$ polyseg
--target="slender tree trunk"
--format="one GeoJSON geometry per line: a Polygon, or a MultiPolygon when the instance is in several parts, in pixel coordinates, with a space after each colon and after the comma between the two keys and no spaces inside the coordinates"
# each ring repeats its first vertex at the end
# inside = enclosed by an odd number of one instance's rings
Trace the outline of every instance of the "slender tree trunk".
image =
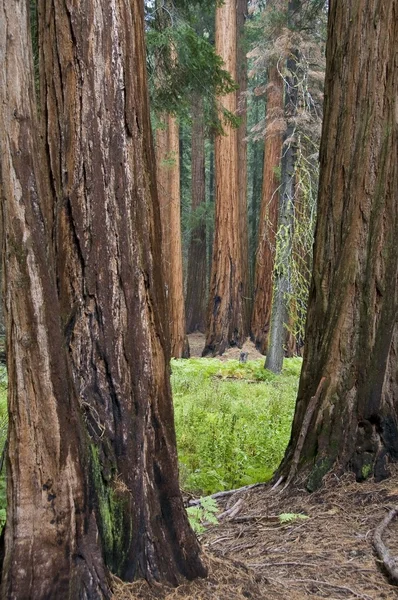
{"type": "Polygon", "coordinates": [[[313,274],[307,321],[305,354],[291,440],[280,471],[292,480],[298,468],[311,490],[319,486],[325,473],[334,468],[340,471],[352,469],[359,480],[374,474],[379,479],[387,475],[386,457],[398,458],[397,404],[397,334],[398,298],[397,288],[398,240],[398,131],[397,116],[398,80],[397,57],[398,35],[398,0],[382,4],[375,0],[348,4],[332,0],[329,5],[329,34],[327,58],[324,123],[321,147],[321,168],[313,274]]]}
{"type": "Polygon", "coordinates": [[[43,215],[52,198],[37,121],[27,1],[0,0],[0,121],[2,228],[5,233],[3,249],[7,330],[8,403],[9,417],[7,464],[7,520],[5,538],[5,555],[2,577],[2,597],[11,599],[84,598],[90,599],[111,598],[90,493],[88,449],[81,413],[68,368],[62,333],[52,250],[48,240],[43,215]]]}
{"type": "MultiPolygon", "coordinates": [[[[186,329],[188,333],[198,331],[205,333],[205,311],[207,284],[206,267],[206,223],[202,214],[201,219],[191,232],[188,256],[187,288],[186,305],[186,329]]],[[[192,173],[191,177],[192,185],[192,213],[205,206],[205,129],[203,99],[196,95],[192,103],[193,124],[192,129],[192,150],[191,155],[192,173]]]]}
{"type": "Polygon", "coordinates": [[[248,10],[248,0],[236,0],[237,22],[237,75],[236,73],[238,87],[237,94],[237,109],[241,122],[237,132],[238,156],[238,190],[240,210],[239,222],[240,226],[241,252],[241,262],[243,289],[243,300],[245,324],[245,331],[248,332],[250,327],[251,301],[249,260],[248,225],[247,190],[248,185],[247,168],[248,164],[247,157],[247,100],[246,96],[248,76],[247,75],[247,63],[246,50],[244,42],[244,27],[248,10]]]}
{"type": "MultiPolygon", "coordinates": [[[[264,147],[262,143],[257,140],[253,143],[252,170],[251,192],[250,225],[250,264],[254,266],[251,270],[251,279],[252,277],[251,287],[254,289],[256,253],[258,243],[259,223],[263,174],[264,158],[264,147]]],[[[260,119],[259,101],[254,99],[253,112],[254,110],[253,122],[257,124],[260,119]]],[[[253,302],[255,296],[253,292],[253,302]]]]}
{"type": "Polygon", "coordinates": [[[127,581],[143,575],[147,580],[166,580],[175,585],[182,575],[189,578],[205,574],[198,543],[189,526],[178,485],[178,471],[169,374],[170,355],[168,321],[162,274],[159,235],[161,228],[160,213],[153,167],[155,163],[152,145],[148,104],[142,3],[123,0],[116,5],[105,2],[73,2],[47,0],[41,5],[40,28],[42,44],[42,88],[47,126],[46,141],[50,152],[52,183],[57,195],[56,233],[57,267],[62,321],[74,377],[91,441],[91,461],[94,483],[91,493],[97,508],[97,515],[107,566],[127,581]]]}
{"type": "MultiPolygon", "coordinates": [[[[292,248],[293,227],[294,174],[296,154],[295,145],[292,139],[294,131],[294,123],[289,123],[284,137],[285,141],[291,139],[288,146],[284,150],[281,163],[281,180],[280,201],[276,242],[279,251],[276,264],[274,264],[274,292],[272,302],[272,307],[270,335],[265,364],[265,368],[279,374],[282,370],[289,319],[290,267],[292,248]]],[[[292,85],[290,90],[286,90],[285,102],[292,106],[296,105],[296,91],[292,85]]],[[[293,73],[295,61],[287,60],[288,66],[293,73]]]]}
{"type": "MultiPolygon", "coordinates": [[[[208,206],[209,210],[213,211],[215,203],[215,175],[214,171],[215,167],[214,146],[214,139],[210,139],[209,174],[208,199],[208,206]]],[[[209,223],[207,223],[206,231],[207,247],[207,280],[209,283],[211,278],[212,258],[212,254],[214,238],[214,228],[209,226],[209,223]]]]}
{"type": "Polygon", "coordinates": [[[255,267],[254,290],[254,299],[251,326],[251,336],[256,346],[262,354],[266,354],[270,328],[273,288],[273,277],[276,241],[276,234],[278,223],[279,191],[281,184],[280,177],[283,133],[279,124],[283,118],[284,106],[283,81],[277,66],[268,68],[268,81],[266,101],[267,111],[267,132],[265,138],[263,180],[262,196],[255,267]]]}
{"type": "Polygon", "coordinates": [[[185,311],[183,281],[182,248],[181,243],[180,188],[180,162],[179,139],[179,128],[175,117],[169,114],[163,114],[165,129],[158,130],[157,134],[156,155],[158,190],[160,202],[162,230],[162,255],[169,316],[169,325],[171,348],[171,356],[178,358],[189,358],[189,346],[185,331],[185,311]]]}
{"type": "MultiPolygon", "coordinates": [[[[228,346],[242,345],[246,336],[246,330],[244,312],[244,293],[241,258],[242,256],[239,221],[241,213],[238,188],[238,167],[237,130],[225,124],[225,135],[217,135],[215,141],[216,199],[215,230],[210,288],[207,315],[206,343],[203,355],[223,353],[228,346]]],[[[236,75],[236,4],[234,0],[227,0],[216,8],[216,51],[223,58],[226,68],[235,79],[236,75]]],[[[232,113],[236,113],[236,93],[232,92],[220,100],[225,108],[232,113]]]]}

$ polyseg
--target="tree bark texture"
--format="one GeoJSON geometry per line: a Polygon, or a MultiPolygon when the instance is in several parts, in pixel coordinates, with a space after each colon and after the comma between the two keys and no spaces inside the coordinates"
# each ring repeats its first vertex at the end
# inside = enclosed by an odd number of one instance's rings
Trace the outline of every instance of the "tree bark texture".
{"type": "Polygon", "coordinates": [[[157,130],[156,141],[156,152],[157,180],[161,214],[162,238],[162,256],[166,294],[169,316],[169,326],[171,350],[171,356],[177,358],[189,358],[189,346],[185,331],[185,312],[181,236],[180,193],[180,165],[179,128],[176,118],[170,114],[164,113],[162,117],[164,128],[157,130]]]}
{"type": "Polygon", "coordinates": [[[267,123],[267,131],[265,137],[263,179],[263,183],[255,267],[254,286],[254,296],[251,326],[251,336],[258,349],[262,354],[266,354],[268,343],[272,307],[273,275],[276,241],[276,233],[278,225],[279,192],[280,184],[280,171],[282,151],[283,132],[278,124],[283,118],[284,104],[283,81],[277,66],[268,68],[268,81],[266,97],[267,123]]]}
{"type": "Polygon", "coordinates": [[[373,474],[379,479],[387,475],[386,457],[398,458],[397,405],[397,346],[398,184],[398,67],[397,58],[398,36],[398,0],[381,4],[375,0],[346,4],[333,0],[329,6],[329,37],[327,52],[325,116],[321,147],[321,170],[313,274],[307,321],[306,346],[291,440],[281,469],[282,475],[289,471],[309,402],[322,378],[326,380],[297,464],[299,470],[306,474],[308,487],[313,489],[320,485],[323,475],[330,469],[353,469],[359,481],[373,474]]]}
{"type": "Polygon", "coordinates": [[[240,215],[239,219],[240,227],[241,251],[241,262],[243,289],[243,301],[245,324],[245,328],[248,333],[250,326],[250,319],[252,303],[251,301],[249,255],[248,220],[247,191],[248,185],[247,136],[247,100],[246,96],[248,79],[246,50],[244,40],[244,29],[246,18],[248,11],[248,0],[236,0],[237,22],[237,73],[236,73],[238,88],[237,92],[237,107],[238,115],[241,120],[237,133],[238,157],[238,190],[240,209],[240,215]]]}
{"type": "MultiPolygon", "coordinates": [[[[212,266],[207,316],[206,342],[203,356],[222,354],[228,346],[242,346],[246,335],[246,325],[244,313],[244,290],[241,259],[242,255],[240,233],[240,220],[241,212],[238,187],[238,165],[237,130],[226,124],[224,128],[224,135],[217,135],[215,139],[215,177],[216,181],[215,200],[215,232],[214,236],[212,266]]],[[[236,79],[236,4],[234,0],[226,0],[223,4],[216,7],[216,51],[224,61],[225,68],[236,79]]],[[[219,99],[223,106],[232,113],[236,114],[236,93],[233,92],[219,99]]]]}
{"type": "Polygon", "coordinates": [[[87,438],[79,406],[68,367],[62,332],[52,249],[48,239],[43,213],[52,198],[41,139],[38,132],[28,11],[29,3],[9,0],[0,2],[0,99],[1,203],[7,332],[8,401],[9,419],[7,463],[7,520],[5,538],[5,554],[2,577],[2,597],[11,599],[32,598],[37,599],[58,598],[97,599],[110,597],[93,504],[91,500],[87,438]]]}
{"type": "Polygon", "coordinates": [[[179,489],[177,460],[169,375],[169,331],[161,262],[160,235],[161,223],[154,171],[155,158],[151,140],[147,90],[142,2],[77,2],[45,0],[40,7],[43,112],[47,123],[46,140],[50,153],[52,185],[57,195],[55,242],[57,254],[57,274],[63,326],[74,377],[91,442],[91,465],[95,485],[92,491],[107,565],[123,579],[130,580],[141,576],[150,581],[164,580],[176,585],[182,575],[189,578],[205,574],[198,543],[189,526],[179,489]]]}
{"type": "MultiPolygon", "coordinates": [[[[205,319],[207,288],[206,263],[206,224],[202,214],[199,221],[191,231],[188,255],[187,282],[187,289],[185,309],[186,313],[186,330],[188,334],[196,331],[205,332],[205,319]]],[[[192,182],[192,213],[204,207],[206,201],[205,186],[205,129],[203,99],[196,95],[192,103],[192,113],[193,117],[191,158],[192,182]]]]}

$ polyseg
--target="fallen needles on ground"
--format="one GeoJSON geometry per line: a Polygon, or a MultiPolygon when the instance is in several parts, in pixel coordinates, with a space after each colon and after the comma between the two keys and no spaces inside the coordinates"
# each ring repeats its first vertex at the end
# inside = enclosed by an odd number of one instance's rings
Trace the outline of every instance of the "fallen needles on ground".
{"type": "Polygon", "coordinates": [[[357,592],[349,587],[337,585],[330,582],[313,579],[296,579],[296,578],[292,581],[296,582],[307,583],[311,583],[316,585],[329,587],[352,594],[354,596],[363,600],[374,600],[370,596],[357,592]]]}
{"type": "Polygon", "coordinates": [[[392,521],[398,514],[398,506],[395,506],[386,516],[381,523],[376,529],[374,534],[373,543],[376,553],[382,563],[390,578],[395,584],[398,584],[398,563],[396,558],[392,555],[382,539],[382,535],[392,521]]]}

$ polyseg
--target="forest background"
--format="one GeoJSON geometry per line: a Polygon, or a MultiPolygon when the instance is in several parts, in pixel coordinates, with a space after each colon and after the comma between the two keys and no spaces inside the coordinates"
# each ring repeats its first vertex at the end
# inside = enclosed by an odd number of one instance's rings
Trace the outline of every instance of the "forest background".
{"type": "Polygon", "coordinates": [[[329,2],[325,120],[323,126],[319,186],[316,166],[321,112],[325,5],[295,0],[246,6],[228,0],[215,7],[215,51],[208,42],[213,30],[199,26],[199,36],[191,24],[201,21],[181,2],[182,25],[174,4],[149,4],[145,22],[142,3],[122,3],[104,12],[93,2],[83,20],[76,5],[49,2],[37,7],[12,1],[14,12],[2,1],[0,49],[3,55],[1,121],[5,297],[7,337],[9,424],[6,455],[8,509],[3,589],[8,596],[44,597],[73,591],[93,598],[109,596],[108,569],[123,579],[165,580],[172,584],[207,574],[197,540],[189,527],[178,486],[177,463],[169,378],[169,358],[188,357],[185,309],[194,330],[205,327],[204,356],[222,355],[228,348],[243,347],[248,334],[267,358],[265,366],[247,364],[244,351],[240,363],[212,371],[214,363],[202,362],[210,377],[270,380],[281,371],[284,355],[305,352],[290,442],[277,474],[285,489],[298,477],[310,492],[318,488],[327,472],[353,471],[357,480],[387,478],[389,460],[397,457],[396,380],[397,163],[395,44],[397,40],[396,0],[382,10],[371,0],[361,9],[329,2]],[[262,87],[266,101],[264,124],[255,123],[250,132],[264,139],[264,174],[256,245],[252,192],[249,212],[245,106],[261,95],[262,87]],[[191,200],[199,191],[183,252],[180,218],[184,155],[183,127],[191,126],[191,200]],[[147,96],[143,24],[147,29],[157,173],[155,182],[147,96]],[[265,44],[255,38],[248,53],[237,32],[251,11],[255,30],[270,32],[265,44]],[[247,91],[245,59],[253,60],[251,73],[263,75],[252,96],[247,91]],[[314,259],[311,255],[315,188],[319,187],[314,259]],[[202,309],[189,312],[190,280],[202,309]],[[208,212],[214,197],[214,230],[197,211],[208,212]],[[206,185],[206,130],[209,180],[206,185]],[[252,231],[250,260],[248,215],[252,231]],[[368,46],[359,44],[365,30],[368,46]]]}

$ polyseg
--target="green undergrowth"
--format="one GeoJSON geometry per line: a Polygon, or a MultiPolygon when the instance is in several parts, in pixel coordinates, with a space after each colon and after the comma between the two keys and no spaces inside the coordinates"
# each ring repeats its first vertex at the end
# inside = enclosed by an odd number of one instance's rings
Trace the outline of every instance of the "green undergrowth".
{"type": "Polygon", "coordinates": [[[177,439],[179,456],[181,487],[196,494],[208,494],[268,480],[272,475],[282,458],[289,439],[302,360],[299,358],[285,359],[282,374],[278,376],[263,368],[264,360],[249,361],[243,364],[232,360],[223,363],[216,359],[193,358],[195,359],[172,361],[172,381],[177,439]]]}

